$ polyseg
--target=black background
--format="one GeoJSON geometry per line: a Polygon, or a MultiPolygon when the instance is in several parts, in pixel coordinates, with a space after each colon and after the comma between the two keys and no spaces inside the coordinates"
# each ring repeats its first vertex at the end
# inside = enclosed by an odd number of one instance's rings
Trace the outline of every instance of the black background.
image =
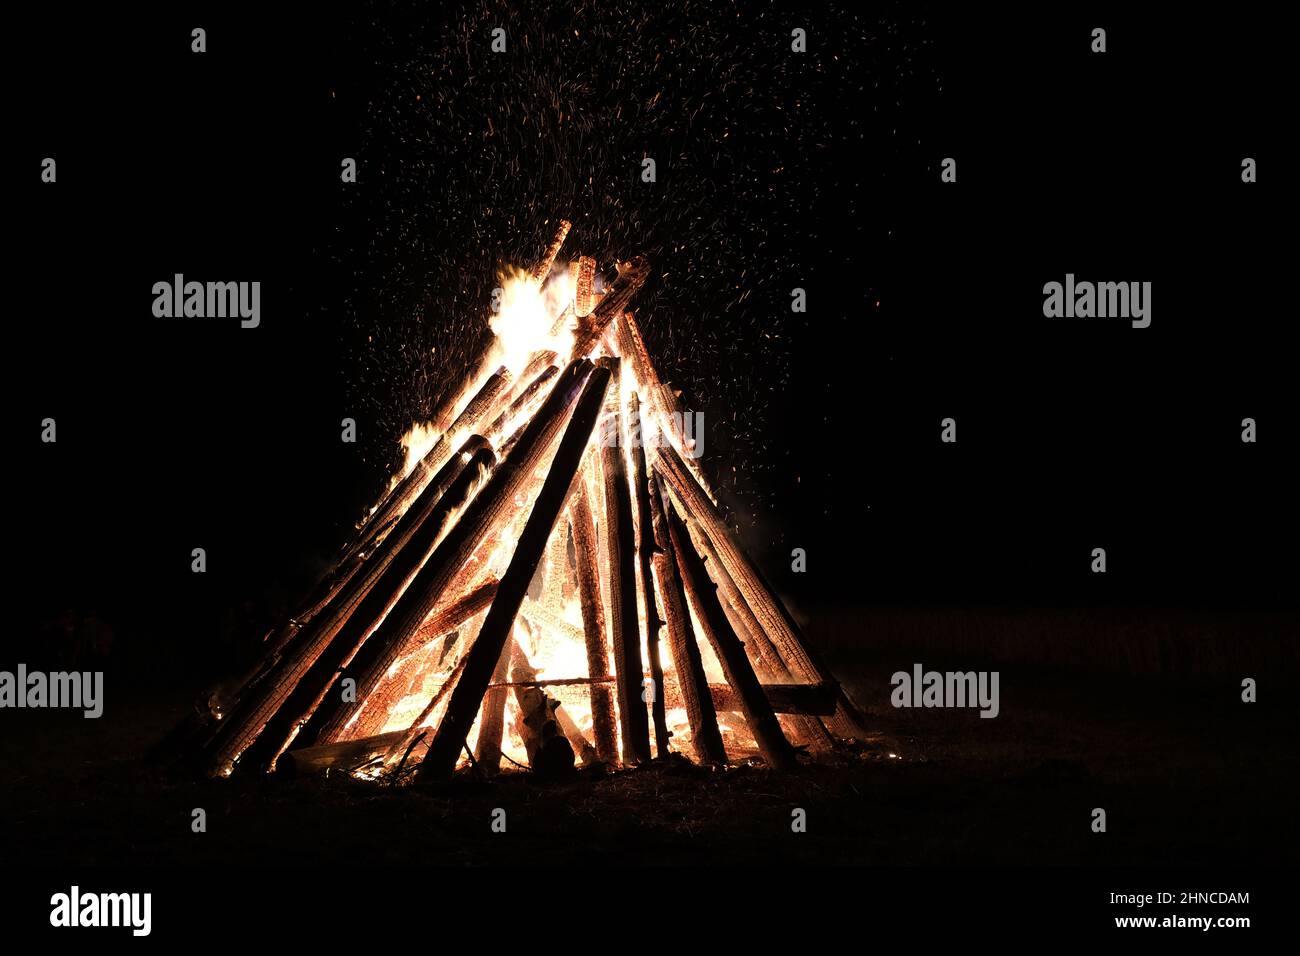
{"type": "Polygon", "coordinates": [[[17,640],[63,606],[96,610],[155,664],[209,662],[232,608],[251,599],[261,620],[284,608],[337,545],[398,460],[397,435],[463,373],[496,264],[531,261],[561,214],[576,221],[567,249],[611,260],[645,252],[658,270],[637,311],[661,370],[707,418],[706,462],[745,541],[794,607],[1292,607],[1295,578],[1293,329],[1281,252],[1279,36],[1260,17],[1140,21],[1117,10],[987,14],[908,6],[670,5],[643,14],[556,5],[410,7],[240,11],[222,4],[73,15],[55,5],[24,11],[10,38],[31,68],[11,96],[10,407],[12,580],[28,613],[17,640]],[[536,97],[525,35],[545,54],[574,27],[593,86],[583,105],[595,128],[539,146],[507,137],[500,150],[439,139],[413,94],[448,95],[470,127],[513,85],[536,97]],[[153,319],[151,285],[177,272],[199,280],[261,280],[263,325],[153,319]],[[1153,325],[1043,319],[1041,286],[1069,272],[1083,279],[1153,282],[1153,325]],[[694,79],[684,54],[654,77],[621,76],[616,65],[690,31],[705,31],[759,88],[712,90],[716,69],[694,79]],[[614,119],[619,105],[662,86],[676,102],[706,104],[700,132],[649,128],[643,148],[614,119]],[[489,66],[485,29],[505,16],[515,41],[507,67],[489,66]],[[788,67],[790,26],[809,29],[811,66],[788,67]],[[662,156],[659,190],[637,181],[642,151],[662,156]],[[339,183],[340,157],[360,158],[361,183],[339,183]],[[339,442],[339,420],[359,419],[360,444],[339,442]],[[1092,26],[1108,28],[1109,52],[1089,53],[1092,26]],[[207,28],[209,53],[189,53],[191,27],[207,28]],[[1259,160],[1261,182],[1240,182],[1241,157],[1259,160]],[[58,159],[58,184],[38,182],[44,155],[58,159]],[[792,287],[808,289],[808,314],[789,313],[792,287]],[[58,419],[58,444],[38,442],[43,417],[58,419]],[[942,157],[958,158],[958,183],[939,182],[942,157]],[[1092,548],[1108,549],[1108,574],[1089,573],[1092,548]],[[735,123],[735,143],[715,151],[718,123],[735,123]],[[190,573],[191,548],[207,548],[208,574],[190,573]],[[957,418],[958,444],[938,441],[944,416],[957,418]],[[1258,444],[1239,441],[1241,418],[1258,420],[1258,444]],[[808,573],[789,572],[793,547],[808,550],[808,573]]]}

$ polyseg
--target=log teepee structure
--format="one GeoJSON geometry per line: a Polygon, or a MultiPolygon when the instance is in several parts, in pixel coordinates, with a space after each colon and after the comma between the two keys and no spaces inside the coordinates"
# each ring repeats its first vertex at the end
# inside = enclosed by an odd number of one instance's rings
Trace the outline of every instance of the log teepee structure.
{"type": "Polygon", "coordinates": [[[856,711],[804,640],[797,624],[729,533],[693,457],[694,446],[674,392],[659,380],[627,304],[649,275],[644,259],[619,265],[617,278],[603,288],[591,258],[555,267],[570,224],[564,221],[537,267],[505,278],[492,324],[496,339],[458,394],[409,447],[406,466],[297,614],[267,635],[260,663],[237,683],[208,698],[168,742],[217,777],[248,770],[332,768],[360,776],[431,780],[448,777],[463,761],[491,774],[508,761],[545,775],[581,764],[634,765],[678,749],[714,766],[755,755],[777,770],[793,767],[799,750],[821,750],[863,733],[856,711]]]}

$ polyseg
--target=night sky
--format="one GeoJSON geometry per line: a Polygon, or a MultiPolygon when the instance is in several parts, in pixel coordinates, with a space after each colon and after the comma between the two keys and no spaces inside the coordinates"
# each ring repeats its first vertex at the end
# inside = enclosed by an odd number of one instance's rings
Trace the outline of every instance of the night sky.
{"type": "Polygon", "coordinates": [[[1293,351],[1269,186],[1242,188],[1240,157],[1269,155],[1279,115],[1268,98],[1270,58],[1244,55],[1232,27],[1216,27],[1212,50],[1195,23],[1142,24],[1110,15],[1111,53],[1089,56],[1091,13],[1009,23],[906,4],[697,3],[356,5],[278,22],[225,7],[143,13],[17,24],[14,34],[50,67],[13,105],[24,149],[8,154],[16,202],[10,374],[22,381],[7,425],[27,464],[18,469],[19,586],[33,598],[31,622],[69,604],[97,606],[131,632],[187,648],[211,635],[232,606],[251,597],[264,611],[291,600],[401,460],[396,438],[459,379],[486,339],[486,306],[499,266],[533,262],[562,216],[574,222],[564,254],[650,259],[655,274],[633,304],[661,373],[707,421],[705,470],[713,476],[743,538],[796,608],[825,603],[876,606],[1285,605],[1296,580],[1293,351]],[[1041,314],[1041,284],[1064,277],[1155,282],[1153,328],[1048,322],[1041,314]],[[263,327],[154,320],[149,287],[178,271],[198,280],[262,280],[263,327]],[[44,154],[59,159],[58,187],[41,186],[33,171],[44,154]],[[59,420],[58,446],[29,445],[46,414],[59,420]],[[1106,546],[1112,569],[1104,580],[1088,572],[1088,554],[1106,546]],[[208,548],[210,574],[188,573],[193,546],[208,548]],[[359,445],[338,441],[341,417],[359,420],[359,445]],[[958,445],[939,443],[939,420],[957,417],[958,445]],[[359,184],[338,182],[343,156],[359,160],[359,184]],[[189,53],[192,26],[208,29],[209,53],[189,53]],[[1259,444],[1238,441],[1244,416],[1259,420],[1259,444]],[[808,574],[789,573],[792,547],[808,549],[808,574]],[[958,183],[939,183],[942,157],[958,158],[958,183]],[[808,289],[808,313],[790,312],[791,288],[808,289]],[[792,28],[808,30],[808,53],[790,52],[792,28]],[[507,53],[489,51],[493,27],[507,29],[507,53]],[[640,181],[643,157],[656,159],[657,183],[640,181]]]}

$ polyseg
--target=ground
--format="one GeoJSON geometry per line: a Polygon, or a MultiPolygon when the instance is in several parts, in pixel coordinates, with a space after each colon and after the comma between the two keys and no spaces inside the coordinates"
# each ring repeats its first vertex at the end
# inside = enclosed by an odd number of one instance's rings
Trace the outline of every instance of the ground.
{"type": "Polygon", "coordinates": [[[386,788],[340,780],[204,780],[142,763],[141,755],[185,712],[192,688],[139,686],[109,719],[85,720],[63,713],[10,711],[0,749],[7,784],[0,790],[0,842],[13,857],[55,864],[431,863],[435,864],[632,863],[665,864],[836,863],[865,864],[1168,864],[1297,863],[1295,715],[1288,707],[1243,704],[1219,682],[1004,670],[1002,714],[983,721],[972,711],[897,711],[881,695],[847,680],[880,738],[852,753],[811,763],[796,773],[780,776],[753,765],[713,773],[677,759],[624,773],[541,786],[525,775],[507,775],[492,783],[464,777],[438,789],[386,788]],[[207,811],[207,833],[191,832],[191,811],[198,806],[207,811]],[[1107,833],[1090,831],[1094,807],[1107,809],[1107,833]],[[493,808],[506,809],[506,834],[492,833],[493,808]],[[807,812],[807,833],[791,832],[793,809],[807,812]]]}

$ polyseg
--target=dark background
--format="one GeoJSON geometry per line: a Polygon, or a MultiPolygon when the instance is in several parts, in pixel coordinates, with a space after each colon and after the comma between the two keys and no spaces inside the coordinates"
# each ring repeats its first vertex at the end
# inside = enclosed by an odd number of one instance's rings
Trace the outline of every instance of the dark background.
{"type": "Polygon", "coordinates": [[[659,369],[707,419],[705,463],[749,548],[801,615],[860,610],[813,640],[870,643],[870,612],[888,609],[1179,608],[1190,613],[1292,613],[1296,575],[1294,328],[1282,291],[1278,62],[1280,32],[1259,21],[1140,21],[1117,10],[992,15],[916,5],[668,3],[639,12],[595,5],[483,3],[239,11],[222,3],[71,17],[55,6],[23,11],[11,39],[35,69],[11,97],[10,443],[12,448],[10,577],[24,611],[16,659],[40,659],[41,624],[66,607],[110,621],[123,659],[207,675],[247,652],[334,550],[400,458],[396,437],[459,380],[483,335],[486,300],[499,264],[531,262],[562,215],[575,221],[565,254],[651,258],[657,274],[635,304],[659,369]],[[1071,271],[1081,279],[1153,282],[1153,326],[1043,319],[1041,286],[1071,271]],[[150,285],[178,271],[195,280],[261,280],[263,325],[152,318],[150,285]],[[339,183],[341,157],[357,157],[361,183],[339,183]],[[1108,28],[1109,53],[1089,53],[1091,26],[1108,28]],[[509,30],[508,54],[487,52],[494,25],[509,30]],[[360,444],[338,440],[343,416],[358,418],[360,444]],[[1240,160],[1259,160],[1261,183],[1241,184],[1240,160]],[[59,443],[39,444],[39,421],[57,418],[59,443]],[[958,445],[939,443],[942,417],[958,419],[958,445]],[[57,158],[59,183],[39,183],[39,160],[57,158]],[[792,27],[808,29],[809,53],[788,52],[792,27]],[[208,29],[208,53],[189,53],[192,26],[208,29]],[[641,156],[657,158],[658,183],[639,182],[641,156]],[[1090,574],[1091,548],[1107,548],[1109,573],[1090,574]],[[790,314],[792,287],[808,289],[808,314],[790,314]],[[208,574],[190,573],[191,548],[207,548],[208,574]],[[958,183],[939,182],[942,157],[958,159],[958,183]],[[1257,419],[1259,443],[1240,443],[1240,420],[1257,419]],[[808,573],[790,573],[791,548],[807,549],[808,573]]]}

